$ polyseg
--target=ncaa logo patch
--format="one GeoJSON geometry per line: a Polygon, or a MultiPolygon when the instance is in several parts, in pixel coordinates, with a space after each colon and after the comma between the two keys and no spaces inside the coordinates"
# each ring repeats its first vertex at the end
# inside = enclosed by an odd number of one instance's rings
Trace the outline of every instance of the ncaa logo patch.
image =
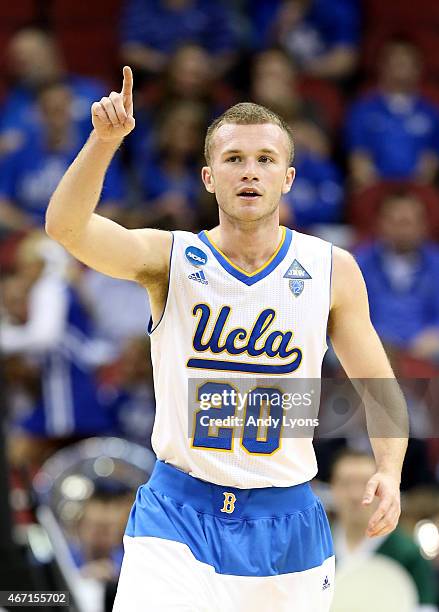
{"type": "Polygon", "coordinates": [[[295,259],[294,260],[285,274],[283,278],[292,279],[306,280],[312,278],[302,265],[295,259]]]}
{"type": "Polygon", "coordinates": [[[206,264],[208,259],[206,254],[202,250],[197,247],[193,246],[188,246],[185,251],[185,256],[188,262],[195,266],[200,267],[206,264]]]}

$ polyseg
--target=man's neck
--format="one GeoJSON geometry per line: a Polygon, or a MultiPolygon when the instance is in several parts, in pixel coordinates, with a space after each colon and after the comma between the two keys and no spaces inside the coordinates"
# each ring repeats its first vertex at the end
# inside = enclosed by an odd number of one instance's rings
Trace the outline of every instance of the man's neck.
{"type": "Polygon", "coordinates": [[[283,234],[283,228],[279,226],[278,215],[260,222],[238,222],[233,220],[220,218],[220,225],[209,231],[209,237],[215,244],[232,262],[248,273],[252,273],[264,265],[272,256],[280,244],[283,234]]]}

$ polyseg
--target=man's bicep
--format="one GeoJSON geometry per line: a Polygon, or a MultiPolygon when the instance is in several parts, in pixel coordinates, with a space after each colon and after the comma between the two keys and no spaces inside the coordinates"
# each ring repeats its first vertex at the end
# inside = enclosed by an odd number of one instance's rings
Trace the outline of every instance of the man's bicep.
{"type": "Polygon", "coordinates": [[[370,320],[367,292],[364,280],[359,267],[351,255],[340,249],[334,249],[334,257],[332,283],[333,287],[332,298],[332,304],[328,330],[334,350],[348,376],[352,378],[364,378],[387,377],[393,374],[388,360],[381,342],[370,320]]]}
{"type": "Polygon", "coordinates": [[[147,285],[149,277],[154,278],[167,272],[172,239],[171,233],[153,229],[145,229],[129,230],[111,220],[94,213],[81,235],[64,244],[68,251],[75,257],[88,266],[102,273],[118,278],[129,280],[136,280],[147,285]]]}

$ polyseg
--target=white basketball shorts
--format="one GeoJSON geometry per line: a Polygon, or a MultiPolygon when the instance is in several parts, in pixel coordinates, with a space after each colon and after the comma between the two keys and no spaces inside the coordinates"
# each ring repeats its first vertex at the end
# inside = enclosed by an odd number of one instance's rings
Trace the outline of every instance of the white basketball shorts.
{"type": "Polygon", "coordinates": [[[308,483],[286,488],[239,489],[220,486],[199,480],[159,460],[148,483],[140,487],[130,515],[124,539],[125,553],[113,612],[329,612],[334,586],[334,560],[331,534],[324,509],[308,483]]]}

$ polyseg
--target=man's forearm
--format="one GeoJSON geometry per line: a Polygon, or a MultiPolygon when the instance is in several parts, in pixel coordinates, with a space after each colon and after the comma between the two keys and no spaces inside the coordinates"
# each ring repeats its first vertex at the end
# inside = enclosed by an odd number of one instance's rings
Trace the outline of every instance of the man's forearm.
{"type": "Polygon", "coordinates": [[[389,438],[370,438],[373,451],[378,472],[386,473],[394,476],[400,482],[403,463],[407,447],[407,438],[389,438]]]}
{"type": "Polygon", "coordinates": [[[49,235],[60,242],[68,242],[84,229],[98,203],[106,171],[114,155],[121,143],[121,140],[111,141],[104,141],[99,139],[94,130],[86,143],[63,177],[52,196],[46,215],[46,230],[49,235]]]}
{"type": "Polygon", "coordinates": [[[397,380],[393,377],[360,381],[365,387],[366,392],[363,397],[365,406],[368,431],[377,466],[377,471],[388,473],[394,476],[400,480],[402,467],[407,446],[409,431],[409,422],[406,401],[397,380]]]}

